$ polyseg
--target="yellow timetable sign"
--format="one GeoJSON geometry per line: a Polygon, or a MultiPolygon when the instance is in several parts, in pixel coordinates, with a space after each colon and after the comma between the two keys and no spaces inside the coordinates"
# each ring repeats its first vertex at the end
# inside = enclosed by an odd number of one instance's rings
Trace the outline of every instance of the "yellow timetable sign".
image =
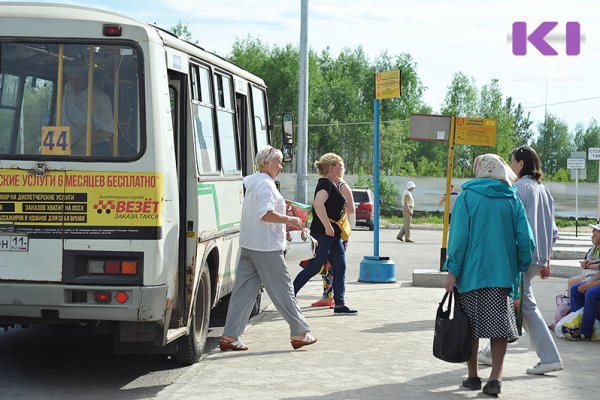
{"type": "Polygon", "coordinates": [[[387,98],[393,98],[400,97],[401,93],[400,87],[401,77],[400,70],[395,70],[393,71],[388,71],[377,73],[375,75],[375,97],[380,100],[387,98]]]}
{"type": "Polygon", "coordinates": [[[455,136],[455,144],[462,144],[482,146],[496,146],[496,119],[490,118],[472,118],[456,117],[455,136]]]}

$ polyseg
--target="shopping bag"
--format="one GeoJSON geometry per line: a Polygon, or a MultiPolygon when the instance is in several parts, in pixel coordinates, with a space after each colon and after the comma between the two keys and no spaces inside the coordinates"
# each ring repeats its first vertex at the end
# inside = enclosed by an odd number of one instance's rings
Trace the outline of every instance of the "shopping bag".
{"type": "MultiPolygon", "coordinates": [[[[308,217],[312,206],[301,203],[289,200],[285,200],[286,204],[286,215],[298,217],[301,221],[303,228],[307,226],[308,217]]],[[[289,231],[300,230],[299,228],[294,227],[288,224],[286,228],[288,232],[289,231]]]]}
{"type": "MultiPolygon", "coordinates": [[[[554,331],[557,337],[566,339],[571,338],[573,334],[578,335],[580,331],[584,307],[577,310],[568,314],[557,322],[555,326],[554,331]]],[[[600,340],[600,322],[596,319],[594,322],[591,341],[600,340]]]]}
{"type": "Polygon", "coordinates": [[[556,306],[555,311],[555,316],[554,323],[557,323],[563,318],[570,313],[571,309],[570,298],[566,294],[562,294],[555,297],[556,306]]]}
{"type": "Polygon", "coordinates": [[[297,264],[304,260],[310,260],[316,256],[316,250],[318,243],[312,236],[311,237],[305,229],[301,231],[289,231],[286,235],[286,244],[285,259],[288,264],[297,264]]]}
{"type": "Polygon", "coordinates": [[[433,355],[437,358],[447,362],[456,363],[466,362],[471,356],[471,344],[472,342],[468,317],[458,302],[458,292],[455,287],[454,292],[446,292],[442,300],[439,304],[436,315],[433,345],[433,355]],[[454,311],[453,318],[450,318],[452,309],[453,298],[454,296],[454,311]],[[445,303],[448,298],[447,310],[443,309],[445,303]]]}
{"type": "Polygon", "coordinates": [[[560,338],[568,338],[571,333],[575,330],[579,329],[581,325],[581,320],[583,312],[583,308],[568,314],[557,322],[554,328],[556,336],[560,338]]]}

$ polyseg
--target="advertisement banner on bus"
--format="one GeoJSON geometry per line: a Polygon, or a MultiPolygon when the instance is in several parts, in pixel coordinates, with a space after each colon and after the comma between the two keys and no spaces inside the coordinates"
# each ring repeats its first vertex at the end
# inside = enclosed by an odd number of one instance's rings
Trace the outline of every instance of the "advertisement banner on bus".
{"type": "Polygon", "coordinates": [[[59,234],[72,238],[81,237],[114,238],[123,237],[136,239],[160,236],[161,217],[163,198],[163,174],[153,173],[118,173],[114,172],[48,171],[41,177],[22,170],[5,170],[0,173],[0,229],[34,234],[34,236],[53,237],[59,234]]]}

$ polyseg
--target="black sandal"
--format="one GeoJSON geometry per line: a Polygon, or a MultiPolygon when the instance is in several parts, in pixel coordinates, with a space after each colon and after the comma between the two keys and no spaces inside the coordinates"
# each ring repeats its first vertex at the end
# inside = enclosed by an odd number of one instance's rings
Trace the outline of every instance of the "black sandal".
{"type": "Polygon", "coordinates": [[[471,390],[481,390],[482,381],[481,381],[480,377],[470,377],[462,381],[462,386],[471,390]]]}
{"type": "Polygon", "coordinates": [[[483,388],[482,392],[485,394],[495,396],[499,396],[497,395],[501,393],[501,381],[495,380],[489,380],[483,388]]]}

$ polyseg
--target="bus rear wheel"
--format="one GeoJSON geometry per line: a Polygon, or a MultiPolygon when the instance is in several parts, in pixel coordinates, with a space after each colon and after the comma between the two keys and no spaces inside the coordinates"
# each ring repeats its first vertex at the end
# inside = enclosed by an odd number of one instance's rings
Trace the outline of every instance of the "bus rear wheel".
{"type": "Polygon", "coordinates": [[[197,291],[192,314],[192,320],[190,326],[188,335],[179,339],[177,352],[174,355],[174,359],[178,362],[187,365],[191,365],[197,362],[201,359],[205,348],[209,325],[211,305],[211,287],[210,276],[206,260],[201,267],[197,291]]]}

